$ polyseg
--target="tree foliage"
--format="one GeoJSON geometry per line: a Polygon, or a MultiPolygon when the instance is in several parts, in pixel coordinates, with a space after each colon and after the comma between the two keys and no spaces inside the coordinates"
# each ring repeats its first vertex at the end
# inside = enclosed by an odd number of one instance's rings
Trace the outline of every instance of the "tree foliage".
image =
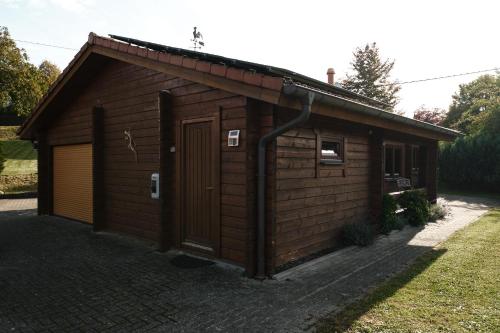
{"type": "Polygon", "coordinates": [[[466,135],[459,138],[450,144],[443,144],[440,149],[439,166],[439,176],[440,182],[450,187],[464,190],[497,191],[500,187],[500,73],[493,75],[484,75],[473,81],[459,86],[459,91],[453,95],[453,101],[443,124],[461,131],[466,135]]]}
{"type": "Polygon", "coordinates": [[[0,27],[0,109],[7,108],[19,115],[25,115],[29,114],[39,100],[46,91],[51,83],[60,72],[57,66],[46,61],[41,64],[39,68],[30,63],[28,56],[25,50],[17,47],[15,42],[11,37],[6,27],[0,27]]]}
{"type": "Polygon", "coordinates": [[[426,106],[422,105],[415,111],[413,117],[414,119],[426,122],[437,125],[441,125],[441,124],[446,116],[446,112],[444,109],[436,108],[427,108],[426,106]]]}
{"type": "Polygon", "coordinates": [[[372,98],[390,105],[391,109],[397,104],[398,100],[397,94],[401,87],[397,83],[390,80],[390,73],[394,66],[394,60],[382,60],[379,53],[379,49],[376,45],[376,43],[368,44],[363,48],[357,48],[353,53],[354,60],[351,63],[354,73],[349,75],[343,80],[342,84],[344,88],[363,95],[372,98]]]}
{"type": "Polygon", "coordinates": [[[467,84],[463,84],[459,86],[459,91],[452,96],[453,100],[443,124],[448,127],[454,128],[466,134],[476,134],[480,132],[495,133],[500,133],[500,73],[495,75],[484,75],[473,81],[467,84]]]}
{"type": "Polygon", "coordinates": [[[41,84],[42,85],[42,89],[45,93],[46,92],[50,86],[57,78],[60,74],[61,73],[60,69],[56,65],[51,62],[47,60],[45,60],[39,65],[38,69],[40,73],[41,77],[40,85],[41,84]]]}

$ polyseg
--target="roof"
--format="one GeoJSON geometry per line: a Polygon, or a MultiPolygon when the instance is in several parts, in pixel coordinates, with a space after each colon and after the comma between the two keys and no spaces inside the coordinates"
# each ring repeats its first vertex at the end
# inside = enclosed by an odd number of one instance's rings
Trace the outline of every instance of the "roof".
{"type": "Polygon", "coordinates": [[[381,107],[389,107],[389,105],[380,101],[361,95],[338,86],[332,85],[322,81],[300,74],[296,72],[278,67],[251,62],[241,60],[207,53],[184,49],[135,39],[116,35],[108,35],[112,38],[127,43],[144,47],[150,49],[158,51],[206,61],[213,63],[251,71],[271,76],[283,78],[287,81],[297,82],[318,88],[331,93],[342,96],[352,98],[381,107]]]}
{"type": "Polygon", "coordinates": [[[383,119],[402,123],[452,137],[457,136],[459,132],[397,115],[385,110],[389,105],[336,86],[282,68],[229,58],[202,52],[183,49],[110,34],[111,38],[99,36],[90,32],[88,40],[50,88],[18,131],[22,138],[33,138],[32,130],[39,117],[61,91],[68,82],[92,54],[96,54],[125,61],[129,59],[144,59],[144,61],[153,61],[158,68],[168,67],[171,71],[183,74],[190,73],[196,73],[203,74],[202,79],[208,84],[219,84],[221,79],[237,83],[242,94],[272,103],[278,104],[279,97],[286,86],[295,85],[302,88],[314,90],[315,94],[334,99],[350,110],[359,112],[371,110],[370,114],[378,116],[383,119]]]}

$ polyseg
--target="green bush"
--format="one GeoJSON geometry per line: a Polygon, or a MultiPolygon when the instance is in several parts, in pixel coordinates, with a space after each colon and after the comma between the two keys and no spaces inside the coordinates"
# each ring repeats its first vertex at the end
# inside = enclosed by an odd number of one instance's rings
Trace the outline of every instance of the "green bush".
{"type": "Polygon", "coordinates": [[[374,239],[374,234],[372,226],[366,223],[353,223],[344,225],[342,234],[345,245],[355,245],[366,246],[372,243],[374,239]]]}
{"type": "Polygon", "coordinates": [[[447,212],[446,208],[442,205],[438,204],[433,204],[435,205],[431,205],[429,209],[429,221],[435,222],[436,221],[440,219],[442,219],[446,216],[447,212]]]}
{"type": "Polygon", "coordinates": [[[381,222],[381,232],[385,234],[389,233],[392,230],[396,229],[396,217],[397,203],[393,196],[386,193],[383,197],[382,209],[381,222]]]}
{"type": "Polygon", "coordinates": [[[425,193],[420,191],[414,190],[412,191],[406,191],[399,197],[398,201],[401,207],[405,209],[404,211],[404,215],[407,219],[409,224],[413,226],[421,226],[427,223],[429,218],[429,205],[425,193]]]}
{"type": "Polygon", "coordinates": [[[500,135],[480,134],[458,138],[453,143],[440,146],[439,163],[439,179],[440,183],[450,188],[459,190],[496,191],[500,188],[500,135]]]}
{"type": "Polygon", "coordinates": [[[400,214],[399,213],[396,217],[395,226],[394,224],[394,229],[398,230],[402,230],[407,223],[408,225],[408,219],[400,214]]]}

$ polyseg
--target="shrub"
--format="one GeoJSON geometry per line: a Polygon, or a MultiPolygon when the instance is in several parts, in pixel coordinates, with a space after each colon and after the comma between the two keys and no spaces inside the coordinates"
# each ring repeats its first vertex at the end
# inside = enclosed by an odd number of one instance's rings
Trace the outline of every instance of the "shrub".
{"type": "Polygon", "coordinates": [[[437,204],[433,204],[435,205],[431,205],[429,209],[429,221],[435,222],[436,221],[440,219],[443,219],[447,214],[447,210],[443,205],[437,204]]]}
{"type": "Polygon", "coordinates": [[[345,245],[355,245],[366,246],[372,243],[374,238],[374,233],[372,227],[366,223],[353,223],[344,225],[342,234],[345,245]]]}
{"type": "Polygon", "coordinates": [[[395,226],[394,224],[394,229],[401,230],[403,229],[406,224],[408,224],[408,220],[406,217],[399,214],[396,217],[395,226]]]}
{"type": "Polygon", "coordinates": [[[404,214],[407,219],[409,224],[413,226],[420,226],[425,224],[428,222],[429,214],[429,205],[425,195],[422,191],[407,191],[402,194],[399,198],[399,203],[401,207],[405,209],[404,214]]]}
{"type": "Polygon", "coordinates": [[[393,196],[386,193],[383,197],[382,209],[381,222],[381,232],[385,234],[389,233],[392,230],[396,229],[396,217],[397,203],[393,196]]]}

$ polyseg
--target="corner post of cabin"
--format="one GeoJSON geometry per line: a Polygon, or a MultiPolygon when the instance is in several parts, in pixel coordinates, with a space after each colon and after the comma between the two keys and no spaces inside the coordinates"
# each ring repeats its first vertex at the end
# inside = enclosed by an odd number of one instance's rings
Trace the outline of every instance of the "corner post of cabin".
{"type": "Polygon", "coordinates": [[[382,203],[384,184],[384,154],[383,135],[380,130],[372,129],[374,130],[370,130],[370,160],[371,164],[370,179],[370,201],[371,219],[373,224],[378,224],[380,215],[382,211],[382,203]]]}
{"type": "Polygon", "coordinates": [[[174,131],[174,127],[171,109],[171,93],[167,90],[163,90],[159,92],[158,100],[159,116],[159,134],[160,146],[159,151],[160,165],[159,169],[160,205],[160,225],[158,238],[159,242],[159,251],[166,251],[172,246],[173,226],[173,219],[174,221],[172,202],[172,196],[167,196],[171,191],[170,185],[175,174],[174,161],[175,154],[170,149],[174,144],[175,136],[174,131]]]}
{"type": "Polygon", "coordinates": [[[49,214],[50,210],[49,205],[48,207],[49,201],[49,183],[48,185],[49,177],[49,155],[48,151],[50,148],[47,143],[46,136],[40,133],[37,135],[38,149],[38,183],[37,187],[38,195],[38,207],[37,211],[38,215],[44,215],[49,214]]]}
{"type": "Polygon", "coordinates": [[[105,200],[104,177],[104,108],[97,106],[92,109],[92,151],[93,159],[92,157],[93,189],[93,230],[96,231],[102,230],[105,226],[105,200]]]}
{"type": "Polygon", "coordinates": [[[436,203],[437,199],[437,175],[438,169],[437,171],[438,164],[437,166],[438,158],[438,141],[433,141],[428,144],[427,155],[427,170],[426,174],[427,176],[426,183],[427,197],[428,201],[432,203],[436,203]]]}

